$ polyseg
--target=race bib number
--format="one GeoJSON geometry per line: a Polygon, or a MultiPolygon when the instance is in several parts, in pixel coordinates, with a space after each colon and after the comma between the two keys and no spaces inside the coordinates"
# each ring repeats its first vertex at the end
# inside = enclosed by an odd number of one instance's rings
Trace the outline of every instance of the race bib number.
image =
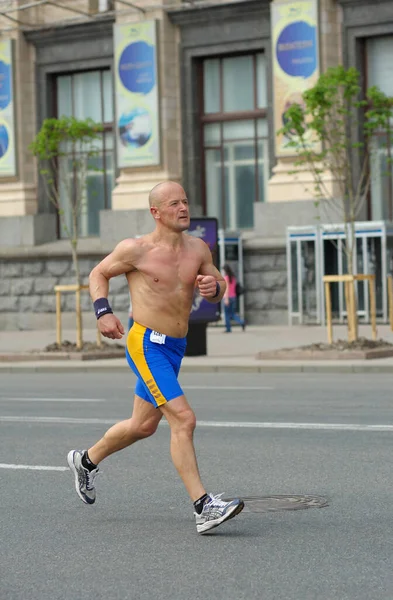
{"type": "Polygon", "coordinates": [[[152,331],[150,335],[150,341],[154,343],[161,344],[165,344],[166,335],[155,331],[152,331]]]}

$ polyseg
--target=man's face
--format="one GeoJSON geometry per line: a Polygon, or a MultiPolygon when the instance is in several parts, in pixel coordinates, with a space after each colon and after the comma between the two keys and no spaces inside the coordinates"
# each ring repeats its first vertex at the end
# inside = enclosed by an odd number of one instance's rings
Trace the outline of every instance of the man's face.
{"type": "Polygon", "coordinates": [[[167,197],[162,200],[159,206],[156,210],[159,215],[161,224],[174,231],[179,232],[187,230],[190,225],[190,218],[188,200],[184,191],[179,187],[167,195],[167,197]]]}

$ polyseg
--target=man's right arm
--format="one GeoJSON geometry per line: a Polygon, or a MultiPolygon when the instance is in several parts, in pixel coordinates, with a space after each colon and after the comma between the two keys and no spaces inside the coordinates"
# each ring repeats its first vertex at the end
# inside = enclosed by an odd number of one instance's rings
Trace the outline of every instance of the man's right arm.
{"type": "Polygon", "coordinates": [[[135,260],[136,246],[135,240],[130,239],[120,242],[113,251],[113,252],[100,262],[91,272],[89,278],[89,288],[91,297],[93,301],[99,329],[104,336],[113,339],[120,339],[124,333],[124,329],[118,318],[114,316],[107,299],[109,290],[109,279],[116,276],[127,273],[135,268],[133,262],[135,260]]]}
{"type": "Polygon", "coordinates": [[[103,259],[91,272],[89,278],[89,290],[93,302],[100,298],[107,298],[109,290],[109,279],[116,276],[124,274],[134,269],[133,260],[135,257],[135,240],[131,239],[127,239],[119,243],[115,248],[112,253],[103,259]]]}

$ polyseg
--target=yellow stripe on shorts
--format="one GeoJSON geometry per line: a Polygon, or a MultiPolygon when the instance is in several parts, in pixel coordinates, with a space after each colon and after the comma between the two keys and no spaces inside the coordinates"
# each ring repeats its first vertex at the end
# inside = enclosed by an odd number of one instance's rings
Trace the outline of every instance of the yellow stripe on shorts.
{"type": "Polygon", "coordinates": [[[150,370],[145,357],[143,341],[146,330],[146,327],[134,322],[133,326],[127,339],[127,347],[129,354],[135,365],[143,381],[148,388],[158,406],[165,404],[167,402],[161,391],[150,370]]]}

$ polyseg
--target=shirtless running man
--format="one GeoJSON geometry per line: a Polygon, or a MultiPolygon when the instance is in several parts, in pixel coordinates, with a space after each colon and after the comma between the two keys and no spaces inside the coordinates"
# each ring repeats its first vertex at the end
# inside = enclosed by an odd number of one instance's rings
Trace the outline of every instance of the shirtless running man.
{"type": "Polygon", "coordinates": [[[184,233],[190,226],[189,206],[185,191],[178,183],[164,182],[154,187],[149,194],[150,211],[157,224],[153,232],[138,239],[128,239],[119,243],[111,254],[101,261],[92,271],[89,278],[90,292],[93,301],[99,328],[103,336],[113,339],[122,339],[124,329],[118,318],[113,314],[107,299],[110,279],[120,275],[127,277],[132,300],[134,324],[127,336],[126,354],[128,363],[137,377],[132,417],[116,424],[107,431],[103,438],[86,451],[71,450],[67,458],[70,469],[74,473],[76,491],[84,503],[94,504],[96,496],[94,481],[99,469],[97,465],[108,456],[154,434],[163,415],[168,421],[171,432],[171,457],[193,503],[198,533],[203,533],[240,513],[245,503],[239,498],[226,503],[217,496],[207,493],[200,479],[193,441],[196,418],[177,380],[186,345],[186,337],[195,286],[197,283],[201,297],[213,303],[220,302],[226,290],[225,281],[213,263],[210,250],[202,240],[184,233]]]}

